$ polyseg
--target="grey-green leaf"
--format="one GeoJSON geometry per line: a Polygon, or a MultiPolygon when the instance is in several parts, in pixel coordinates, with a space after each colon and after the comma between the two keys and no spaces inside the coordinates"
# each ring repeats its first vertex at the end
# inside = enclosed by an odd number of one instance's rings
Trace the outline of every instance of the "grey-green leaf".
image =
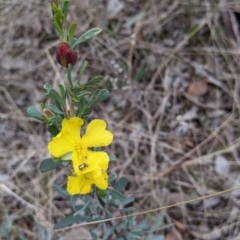
{"type": "Polygon", "coordinates": [[[87,95],[91,94],[91,92],[87,90],[83,90],[81,91],[77,94],[78,99],[79,98],[81,98],[87,95]]]}
{"type": "Polygon", "coordinates": [[[44,119],[42,115],[35,107],[31,106],[27,109],[27,112],[29,116],[39,120],[42,121],[44,121],[44,119]]]}
{"type": "Polygon", "coordinates": [[[111,155],[107,155],[109,156],[109,160],[112,161],[116,161],[117,159],[116,155],[112,154],[111,155]]]}
{"type": "Polygon", "coordinates": [[[136,211],[136,208],[132,207],[127,207],[129,208],[118,209],[122,212],[128,213],[136,211]]]}
{"type": "Polygon", "coordinates": [[[112,189],[110,189],[110,193],[112,197],[120,201],[124,201],[126,199],[124,195],[117,191],[112,189]]]}
{"type": "Polygon", "coordinates": [[[61,84],[58,85],[61,93],[61,97],[64,102],[66,101],[66,91],[63,85],[61,84]]]}
{"type": "Polygon", "coordinates": [[[155,236],[153,236],[146,239],[148,240],[163,240],[166,238],[162,235],[157,235],[155,236]]]}
{"type": "Polygon", "coordinates": [[[115,190],[120,192],[121,191],[128,185],[129,181],[126,177],[121,177],[117,182],[114,188],[115,190]]]}
{"type": "Polygon", "coordinates": [[[71,195],[67,192],[65,185],[64,187],[63,187],[55,183],[54,182],[53,186],[57,191],[63,195],[68,196],[73,196],[71,195]]]}
{"type": "Polygon", "coordinates": [[[50,89],[46,95],[47,97],[48,95],[48,97],[53,99],[57,102],[62,106],[65,106],[65,104],[58,93],[53,89],[50,89]]]}
{"type": "Polygon", "coordinates": [[[110,183],[114,181],[116,179],[117,175],[118,174],[115,173],[111,174],[108,178],[108,182],[110,183]]]}
{"type": "Polygon", "coordinates": [[[76,47],[76,46],[85,41],[94,37],[99,34],[102,30],[103,29],[97,28],[93,28],[91,29],[85,33],[79,38],[77,40],[73,45],[72,48],[76,47]]]}
{"type": "Polygon", "coordinates": [[[45,83],[43,87],[46,91],[47,89],[47,93],[48,92],[52,89],[54,88],[49,84],[47,82],[46,85],[45,83]]]}
{"type": "Polygon", "coordinates": [[[58,135],[59,131],[56,127],[52,125],[48,125],[47,128],[48,132],[50,132],[52,136],[54,136],[58,135]]]}
{"type": "Polygon", "coordinates": [[[71,215],[63,219],[57,223],[55,224],[54,229],[58,229],[66,227],[74,223],[78,223],[80,221],[84,219],[84,216],[79,215],[75,216],[73,215],[71,215]]]}
{"type": "Polygon", "coordinates": [[[86,204],[85,202],[85,205],[81,208],[76,211],[73,215],[76,216],[80,214],[78,213],[81,213],[83,211],[90,205],[91,201],[90,199],[86,204]]]}
{"type": "Polygon", "coordinates": [[[93,105],[102,101],[108,97],[109,95],[109,91],[107,89],[103,89],[101,90],[97,90],[94,94],[91,100],[88,102],[87,107],[88,108],[92,107],[93,105]]]}
{"type": "Polygon", "coordinates": [[[96,102],[97,103],[98,101],[98,103],[106,99],[109,95],[109,91],[107,89],[104,89],[100,90],[100,91],[98,95],[98,98],[96,102]]]}
{"type": "Polygon", "coordinates": [[[129,197],[131,198],[127,198],[119,203],[117,204],[120,205],[126,205],[134,201],[134,198],[129,197]]]}
{"type": "Polygon", "coordinates": [[[95,230],[90,230],[90,235],[91,233],[92,240],[98,240],[99,239],[97,235],[94,231],[95,230]]]}
{"type": "Polygon", "coordinates": [[[68,29],[68,43],[71,44],[71,42],[77,28],[77,23],[71,23],[68,29]]]}
{"type": "Polygon", "coordinates": [[[79,86],[80,84],[80,82],[84,72],[87,66],[88,62],[84,60],[81,66],[78,78],[77,83],[79,86]]]}
{"type": "Polygon", "coordinates": [[[63,166],[67,166],[72,162],[69,160],[63,160],[62,163],[63,166]]]}
{"type": "Polygon", "coordinates": [[[62,111],[53,104],[50,104],[49,109],[53,112],[57,114],[64,114],[62,111]]]}
{"type": "Polygon", "coordinates": [[[95,77],[85,84],[85,89],[95,89],[99,88],[103,86],[105,81],[103,77],[101,76],[97,76],[95,77]]]}
{"type": "Polygon", "coordinates": [[[55,162],[55,160],[54,162],[52,158],[48,158],[43,160],[42,161],[40,164],[39,168],[41,172],[46,172],[54,169],[60,166],[61,166],[61,161],[55,162]]]}
{"type": "Polygon", "coordinates": [[[69,6],[69,0],[66,0],[62,1],[62,6],[61,6],[64,19],[65,20],[66,20],[68,12],[69,6]]]}

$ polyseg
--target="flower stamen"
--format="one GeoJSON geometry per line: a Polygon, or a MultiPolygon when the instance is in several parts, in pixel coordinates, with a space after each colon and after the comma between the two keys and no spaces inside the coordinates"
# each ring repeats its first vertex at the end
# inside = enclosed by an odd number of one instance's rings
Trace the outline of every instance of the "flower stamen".
{"type": "Polygon", "coordinates": [[[79,170],[82,170],[86,168],[87,167],[89,166],[85,163],[81,163],[83,164],[79,165],[78,169],[79,167],[79,170]]]}

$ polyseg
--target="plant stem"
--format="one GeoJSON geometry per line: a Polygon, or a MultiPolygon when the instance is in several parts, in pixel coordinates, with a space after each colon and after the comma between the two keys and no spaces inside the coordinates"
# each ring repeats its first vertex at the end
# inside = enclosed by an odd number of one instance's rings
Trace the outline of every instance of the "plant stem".
{"type": "Polygon", "coordinates": [[[74,109],[74,100],[73,102],[70,96],[69,100],[70,106],[70,118],[71,118],[75,116],[74,109]]]}

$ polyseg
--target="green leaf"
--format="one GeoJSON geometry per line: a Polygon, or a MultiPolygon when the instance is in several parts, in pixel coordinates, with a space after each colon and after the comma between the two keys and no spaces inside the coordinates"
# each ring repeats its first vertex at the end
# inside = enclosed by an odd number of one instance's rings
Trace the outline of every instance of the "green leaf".
{"type": "Polygon", "coordinates": [[[74,209],[77,201],[79,197],[79,194],[75,194],[77,195],[73,195],[71,198],[71,205],[73,209],[74,209]]]}
{"type": "Polygon", "coordinates": [[[51,89],[51,91],[50,89],[46,95],[47,97],[51,98],[57,102],[62,106],[65,107],[65,104],[62,100],[59,94],[53,89],[51,89]]]}
{"type": "Polygon", "coordinates": [[[80,82],[83,74],[85,70],[88,63],[88,62],[84,60],[81,66],[78,78],[77,83],[79,86],[80,84],[80,82]]]}
{"type": "Polygon", "coordinates": [[[166,214],[165,211],[161,211],[161,213],[156,216],[156,219],[154,219],[154,223],[151,227],[150,231],[152,232],[155,231],[164,225],[164,221],[165,215],[166,214]]]}
{"type": "Polygon", "coordinates": [[[71,214],[73,215],[68,216],[60,221],[56,224],[55,223],[54,229],[57,229],[66,227],[74,223],[85,222],[83,221],[88,222],[92,220],[93,220],[93,215],[92,218],[89,214],[89,216],[85,215],[81,215],[77,214],[79,215],[71,214]]]}
{"type": "Polygon", "coordinates": [[[104,223],[104,228],[103,232],[104,234],[103,239],[106,239],[104,240],[108,239],[112,239],[110,238],[114,231],[115,231],[118,224],[118,222],[114,222],[110,228],[105,224],[104,223]]]}
{"type": "Polygon", "coordinates": [[[129,239],[134,239],[134,240],[138,239],[142,239],[142,237],[140,233],[138,233],[130,232],[126,234],[126,238],[129,239]]]}
{"type": "Polygon", "coordinates": [[[97,235],[94,231],[95,230],[90,230],[90,235],[91,233],[92,240],[98,240],[99,239],[97,235]]]}
{"type": "Polygon", "coordinates": [[[57,13],[58,8],[56,4],[53,2],[52,5],[52,11],[53,17],[55,14],[56,13],[57,13]]]}
{"type": "Polygon", "coordinates": [[[109,91],[107,89],[103,89],[101,90],[97,90],[94,94],[92,98],[88,103],[86,107],[86,108],[90,108],[95,104],[100,102],[107,98],[109,95],[109,91]]]}
{"type": "Polygon", "coordinates": [[[66,160],[70,160],[72,155],[72,152],[69,152],[60,157],[60,159],[66,161],[66,160]]]}
{"type": "Polygon", "coordinates": [[[100,102],[106,99],[109,95],[109,91],[107,89],[104,89],[100,90],[100,91],[97,102],[100,102]]]}
{"type": "Polygon", "coordinates": [[[72,162],[69,160],[63,160],[62,163],[63,166],[67,166],[72,162]]]}
{"type": "Polygon", "coordinates": [[[126,205],[132,203],[134,200],[134,198],[133,198],[129,197],[131,198],[126,198],[126,199],[116,204],[119,205],[126,205]]]}
{"type": "Polygon", "coordinates": [[[78,103],[80,100],[74,93],[71,93],[71,97],[74,102],[78,103]]]}
{"type": "Polygon", "coordinates": [[[109,189],[110,191],[111,196],[116,199],[120,201],[120,202],[125,200],[126,198],[124,195],[117,191],[112,189],[109,189]]]}
{"type": "Polygon", "coordinates": [[[119,209],[119,211],[123,212],[128,213],[136,211],[136,208],[132,207],[128,207],[128,208],[119,209]]]}
{"type": "Polygon", "coordinates": [[[48,92],[52,89],[54,88],[49,84],[47,83],[45,84],[44,84],[43,88],[48,92]]]}
{"type": "MultiPolygon", "coordinates": [[[[90,205],[91,201],[90,199],[88,202],[84,204],[84,206],[76,211],[73,215],[74,216],[80,215],[78,214],[81,213],[83,211],[90,205]]],[[[79,196],[78,194],[77,196],[79,196]]]]}
{"type": "Polygon", "coordinates": [[[57,134],[60,132],[58,128],[52,125],[48,125],[47,127],[48,133],[49,131],[52,135],[53,136],[59,135],[57,134]]]}
{"type": "Polygon", "coordinates": [[[44,108],[46,108],[46,105],[44,103],[40,103],[40,107],[43,112],[44,108]]]}
{"type": "Polygon", "coordinates": [[[105,190],[101,189],[98,188],[98,195],[101,197],[103,197],[107,195],[107,192],[105,190]]]}
{"type": "Polygon", "coordinates": [[[64,113],[58,108],[54,105],[52,104],[50,104],[49,109],[53,112],[57,114],[59,114],[63,115],[64,113]]]}
{"type": "Polygon", "coordinates": [[[90,108],[86,108],[83,112],[81,116],[82,116],[83,120],[84,119],[90,115],[92,111],[92,110],[91,106],[90,108]]]}
{"type": "Polygon", "coordinates": [[[60,90],[61,96],[61,97],[64,103],[66,100],[66,91],[63,85],[61,84],[58,85],[60,90]]]}
{"type": "Polygon", "coordinates": [[[62,186],[59,185],[55,183],[54,182],[53,187],[61,194],[67,196],[73,196],[69,194],[66,189],[66,185],[62,186]]]}
{"type": "Polygon", "coordinates": [[[44,121],[44,119],[42,115],[35,107],[31,106],[27,109],[27,112],[29,116],[39,120],[42,121],[44,121]]]}
{"type": "Polygon", "coordinates": [[[77,92],[77,97],[80,98],[81,98],[87,95],[91,94],[91,92],[87,90],[84,90],[80,91],[78,94],[77,92]]]}
{"type": "Polygon", "coordinates": [[[79,38],[77,40],[72,47],[74,48],[75,47],[81,43],[96,36],[97,35],[103,30],[99,28],[93,28],[91,29],[85,33],[79,38]]]}
{"type": "Polygon", "coordinates": [[[53,162],[59,162],[60,160],[60,159],[56,157],[52,157],[53,162]]]}
{"type": "Polygon", "coordinates": [[[72,65],[70,64],[68,64],[67,71],[67,75],[68,81],[70,85],[71,89],[73,88],[72,77],[71,77],[72,65]]]}
{"type": "Polygon", "coordinates": [[[85,84],[84,87],[86,89],[95,89],[99,88],[103,86],[105,81],[103,77],[101,76],[97,76],[95,77],[85,84]]]}
{"type": "Polygon", "coordinates": [[[69,44],[70,45],[74,34],[77,28],[77,23],[71,23],[68,29],[68,33],[67,37],[68,39],[67,40],[69,44]]]}
{"type": "Polygon", "coordinates": [[[72,224],[80,222],[82,219],[82,222],[85,218],[85,216],[77,215],[78,216],[71,215],[69,216],[68,216],[60,221],[54,225],[54,229],[58,229],[66,227],[72,224]]]}
{"type": "Polygon", "coordinates": [[[110,183],[114,181],[117,177],[117,175],[118,174],[115,173],[111,174],[108,178],[108,182],[110,183]]]}
{"type": "Polygon", "coordinates": [[[162,235],[157,235],[155,236],[153,236],[146,239],[148,240],[163,240],[166,238],[162,235]]]}
{"type": "Polygon", "coordinates": [[[84,110],[86,103],[87,105],[87,100],[83,97],[82,96],[79,100],[78,104],[78,108],[76,114],[78,117],[81,117],[84,110]]]}
{"type": "Polygon", "coordinates": [[[115,188],[115,190],[120,192],[121,191],[128,185],[129,181],[126,177],[121,177],[117,182],[115,185],[114,190],[115,188]]]}
{"type": "Polygon", "coordinates": [[[62,1],[61,8],[62,8],[63,18],[64,23],[66,20],[69,8],[69,0],[66,0],[62,1]]]}
{"type": "Polygon", "coordinates": [[[62,9],[58,8],[57,11],[57,15],[59,19],[59,20],[62,24],[63,16],[62,9]]]}
{"type": "Polygon", "coordinates": [[[127,239],[121,236],[116,239],[117,240],[124,240],[127,239]]]}
{"type": "Polygon", "coordinates": [[[61,161],[55,162],[54,162],[52,158],[48,158],[43,160],[42,161],[40,164],[39,168],[42,173],[45,172],[52,170],[60,166],[61,166],[61,161]]]}
{"type": "Polygon", "coordinates": [[[63,36],[62,23],[60,22],[58,13],[57,13],[55,14],[54,15],[54,20],[53,25],[58,32],[61,38],[63,38],[63,36]]]}
{"type": "Polygon", "coordinates": [[[109,156],[109,160],[112,161],[116,161],[117,159],[116,155],[112,154],[111,155],[107,155],[109,156]]]}
{"type": "Polygon", "coordinates": [[[62,117],[58,116],[52,116],[54,117],[50,117],[49,120],[51,123],[51,125],[56,125],[54,126],[58,125],[56,126],[61,126],[62,122],[62,117]]]}
{"type": "Polygon", "coordinates": [[[76,43],[77,39],[74,37],[73,36],[70,44],[70,45],[73,50],[76,50],[76,45],[73,49],[73,45],[76,43]]]}

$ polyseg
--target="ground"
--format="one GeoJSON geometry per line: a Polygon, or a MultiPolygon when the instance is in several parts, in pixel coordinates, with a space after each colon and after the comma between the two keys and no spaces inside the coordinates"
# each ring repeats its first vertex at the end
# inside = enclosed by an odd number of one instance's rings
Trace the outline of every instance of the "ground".
{"type": "MultiPolygon", "coordinates": [[[[143,219],[152,222],[161,220],[156,234],[162,235],[165,240],[186,239],[240,239],[239,228],[240,196],[239,121],[240,59],[239,55],[240,39],[240,5],[238,0],[227,1],[221,0],[171,0],[153,1],[113,0],[106,1],[86,0],[82,1],[72,0],[69,19],[78,23],[77,37],[92,27],[103,28],[102,34],[77,48],[79,60],[75,70],[85,58],[89,63],[84,79],[98,75],[105,76],[106,86],[111,92],[110,97],[96,107],[91,117],[105,119],[109,128],[114,134],[113,144],[108,148],[110,152],[116,154],[118,160],[110,164],[109,173],[114,172],[120,177],[125,175],[131,182],[124,194],[135,198],[135,205],[138,212],[154,209],[179,203],[173,207],[137,216],[139,221],[143,219]]],[[[26,109],[31,105],[39,108],[39,104],[46,100],[43,85],[47,83],[56,86],[65,81],[64,70],[57,64],[54,54],[59,43],[57,32],[53,29],[51,8],[49,1],[23,1],[5,0],[0,3],[0,93],[0,190],[0,226],[9,227],[9,239],[22,239],[20,235],[28,239],[40,239],[41,230],[37,223],[47,230],[58,220],[71,213],[69,200],[62,197],[52,187],[53,182],[58,181],[66,174],[66,170],[44,174],[39,171],[38,167],[41,160],[50,156],[47,150],[47,144],[50,139],[44,125],[27,116],[26,109]]],[[[54,233],[54,239],[64,235],[66,239],[72,239],[74,229],[54,233]]],[[[93,226],[85,226],[85,231],[90,230],[93,226]]]]}

